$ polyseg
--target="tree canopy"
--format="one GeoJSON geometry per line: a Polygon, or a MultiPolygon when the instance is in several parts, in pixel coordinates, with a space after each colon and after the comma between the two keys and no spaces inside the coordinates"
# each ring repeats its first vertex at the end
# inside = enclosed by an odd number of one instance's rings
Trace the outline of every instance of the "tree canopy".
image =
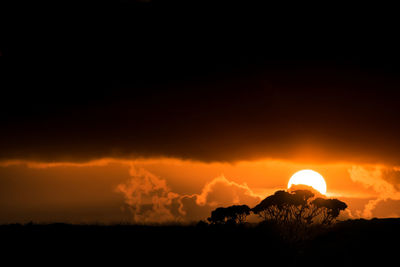
{"type": "Polygon", "coordinates": [[[212,211],[211,215],[208,219],[209,222],[214,224],[223,223],[244,223],[251,210],[247,205],[234,205],[229,207],[223,208],[225,207],[220,207],[212,211]]]}
{"type": "Polygon", "coordinates": [[[289,225],[306,226],[315,224],[328,225],[332,224],[337,218],[341,212],[347,208],[347,204],[337,199],[329,199],[320,197],[315,193],[309,190],[303,189],[288,191],[280,190],[262,200],[258,205],[251,209],[246,205],[235,205],[228,207],[221,207],[217,208],[211,212],[211,216],[207,219],[211,224],[240,223],[245,222],[248,215],[252,212],[257,215],[265,221],[273,222],[279,225],[289,225]]]}
{"type": "Polygon", "coordinates": [[[327,225],[332,223],[339,215],[341,211],[347,208],[347,205],[343,202],[337,199],[325,199],[320,197],[316,198],[314,193],[308,190],[297,190],[290,192],[281,190],[272,195],[267,197],[251,210],[262,218],[267,221],[271,221],[282,224],[294,223],[308,225],[316,223],[319,223],[327,225]]]}

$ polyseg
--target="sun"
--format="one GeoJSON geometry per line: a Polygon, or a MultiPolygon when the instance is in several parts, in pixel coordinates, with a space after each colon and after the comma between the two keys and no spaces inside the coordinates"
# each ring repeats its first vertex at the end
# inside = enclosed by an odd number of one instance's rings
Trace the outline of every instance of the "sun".
{"type": "Polygon", "coordinates": [[[290,189],[292,185],[305,185],[310,186],[318,191],[322,194],[326,194],[326,183],[322,175],[321,176],[318,172],[312,171],[314,170],[304,169],[306,170],[301,170],[295,173],[290,179],[288,183],[288,189],[290,189]]]}

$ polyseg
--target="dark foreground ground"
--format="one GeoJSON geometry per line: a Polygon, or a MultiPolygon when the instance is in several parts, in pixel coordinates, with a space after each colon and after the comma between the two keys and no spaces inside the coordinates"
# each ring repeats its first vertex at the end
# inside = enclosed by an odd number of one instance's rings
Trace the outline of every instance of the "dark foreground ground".
{"type": "Polygon", "coordinates": [[[206,266],[249,265],[254,264],[268,266],[275,264],[286,266],[302,265],[307,266],[333,266],[353,264],[355,265],[375,263],[379,265],[398,262],[400,255],[400,219],[374,219],[370,220],[354,220],[341,222],[328,229],[315,229],[306,240],[296,241],[285,239],[272,226],[264,225],[218,226],[197,225],[189,226],[153,226],[119,225],[110,226],[94,225],[73,225],[61,224],[39,225],[34,224],[20,225],[0,225],[1,258],[3,262],[7,259],[11,259],[14,267],[20,263],[62,265],[93,265],[102,264],[116,266],[121,265],[138,266],[177,265],[184,266],[202,265],[206,266]]]}

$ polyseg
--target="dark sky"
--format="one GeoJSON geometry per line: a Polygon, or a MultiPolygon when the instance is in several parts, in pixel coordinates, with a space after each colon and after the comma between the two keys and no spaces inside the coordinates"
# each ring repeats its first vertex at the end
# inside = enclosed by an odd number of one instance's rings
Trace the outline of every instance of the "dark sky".
{"type": "Polygon", "coordinates": [[[34,13],[35,20],[14,20],[15,28],[9,28],[1,48],[4,55],[23,59],[19,62],[5,63],[2,73],[0,116],[0,159],[32,159],[50,161],[64,160],[81,161],[104,157],[153,156],[168,156],[209,161],[228,161],[263,157],[350,161],[387,162],[399,164],[400,128],[399,54],[395,37],[393,16],[376,10],[372,13],[340,8],[341,14],[323,8],[318,12],[303,13],[298,10],[279,12],[272,6],[238,6],[232,11],[226,6],[195,2],[189,5],[171,1],[157,1],[148,3],[122,2],[111,4],[105,1],[92,6],[84,4],[80,8],[68,6],[53,13],[34,13]]]}

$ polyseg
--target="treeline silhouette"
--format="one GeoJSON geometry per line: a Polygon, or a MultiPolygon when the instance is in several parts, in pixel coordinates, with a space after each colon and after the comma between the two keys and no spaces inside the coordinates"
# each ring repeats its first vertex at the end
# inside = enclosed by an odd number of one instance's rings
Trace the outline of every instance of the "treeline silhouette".
{"type": "Polygon", "coordinates": [[[347,204],[337,199],[328,199],[320,197],[315,197],[315,194],[309,190],[294,190],[291,192],[280,190],[267,197],[257,205],[251,209],[246,205],[235,205],[228,207],[220,207],[211,212],[211,216],[207,219],[211,224],[236,223],[244,223],[248,215],[252,212],[257,215],[265,221],[269,221],[279,224],[294,224],[309,225],[318,223],[324,225],[328,225],[332,224],[342,211],[347,208],[347,204]]]}
{"type": "Polygon", "coordinates": [[[252,213],[258,215],[263,221],[263,223],[269,223],[275,225],[276,230],[280,233],[283,238],[292,240],[308,238],[309,234],[313,234],[311,226],[317,226],[315,225],[326,226],[331,225],[337,218],[341,212],[347,208],[347,204],[337,199],[329,199],[317,196],[310,187],[305,186],[305,189],[287,191],[281,190],[277,191],[272,195],[267,197],[252,209],[246,205],[235,205],[227,207],[220,207],[211,212],[211,216],[206,220],[212,224],[242,224],[246,222],[246,218],[252,213]]]}

